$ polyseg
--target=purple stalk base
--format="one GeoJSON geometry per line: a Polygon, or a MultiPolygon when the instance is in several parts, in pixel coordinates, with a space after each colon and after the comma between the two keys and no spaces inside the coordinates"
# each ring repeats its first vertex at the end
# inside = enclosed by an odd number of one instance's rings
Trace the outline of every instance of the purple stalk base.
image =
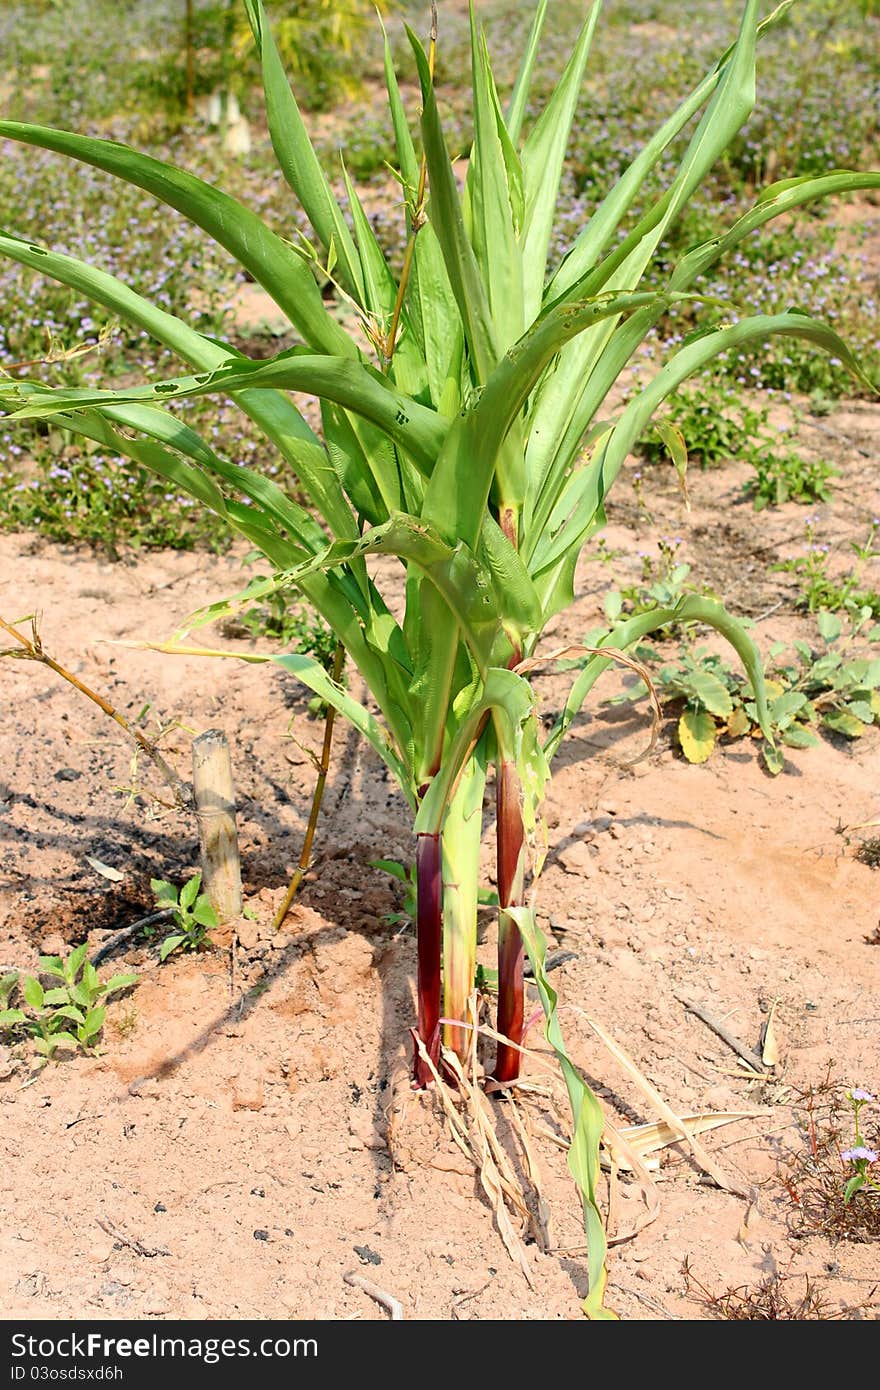
{"type": "MultiPolygon", "coordinates": [[[[519,929],[503,909],[521,905],[523,885],[525,836],[520,806],[520,788],[516,768],[512,763],[505,762],[499,767],[497,789],[497,872],[500,912],[499,918],[498,963],[499,989],[497,1030],[516,1044],[522,1044],[524,1018],[524,948],[519,929]]],[[[510,1084],[518,1080],[522,1054],[515,1048],[499,1042],[494,1077],[500,1084],[510,1084]]]]}
{"type": "MultiPolygon", "coordinates": [[[[418,999],[418,1035],[433,1063],[439,1065],[440,1045],[441,951],[442,937],[442,874],[440,834],[420,834],[416,842],[418,967],[417,989],[418,999]]],[[[416,1084],[422,1089],[433,1081],[432,1072],[415,1047],[412,1075],[416,1084]]]]}

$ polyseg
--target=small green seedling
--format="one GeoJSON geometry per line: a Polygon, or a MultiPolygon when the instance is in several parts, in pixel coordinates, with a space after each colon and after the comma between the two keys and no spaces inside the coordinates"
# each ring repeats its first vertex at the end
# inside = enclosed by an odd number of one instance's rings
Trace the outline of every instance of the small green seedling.
{"type": "Polygon", "coordinates": [[[151,887],[159,906],[173,910],[175,928],[163,941],[160,948],[160,960],[164,962],[170,954],[177,950],[198,950],[206,944],[207,931],[219,925],[219,918],[207,895],[200,892],[202,874],[199,870],[179,891],[169,881],[151,879],[151,887]]]}
{"type": "Polygon", "coordinates": [[[104,1023],[108,996],[136,984],[137,975],[125,972],[102,983],[93,965],[86,960],[87,942],[72,951],[66,962],[55,956],[40,956],[39,963],[41,973],[59,981],[59,985],[46,989],[37,976],[6,975],[0,984],[0,1001],[5,1006],[0,1013],[0,1027],[32,1036],[35,1049],[45,1061],[52,1059],[58,1047],[88,1051],[95,1045],[104,1023]],[[20,994],[22,1007],[8,1007],[16,990],[20,994]]]}

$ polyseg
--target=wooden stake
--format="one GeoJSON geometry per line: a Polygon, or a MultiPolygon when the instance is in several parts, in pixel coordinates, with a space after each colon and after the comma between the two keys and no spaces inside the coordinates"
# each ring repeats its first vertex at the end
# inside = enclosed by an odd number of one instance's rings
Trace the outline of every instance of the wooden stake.
{"type": "Polygon", "coordinates": [[[214,729],[201,735],[193,741],[193,788],[200,839],[203,887],[222,924],[240,915],[242,910],[240,861],[235,818],[235,796],[228,742],[224,732],[214,729]]]}

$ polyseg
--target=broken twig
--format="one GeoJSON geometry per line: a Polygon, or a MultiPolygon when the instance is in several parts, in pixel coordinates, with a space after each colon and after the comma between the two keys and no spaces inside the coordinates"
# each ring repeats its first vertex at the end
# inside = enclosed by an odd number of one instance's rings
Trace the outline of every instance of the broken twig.
{"type": "Polygon", "coordinates": [[[391,1320],[404,1320],[404,1315],[402,1303],[373,1282],[355,1271],[349,1271],[343,1275],[343,1281],[353,1287],[360,1289],[381,1306],[387,1310],[390,1315],[391,1320]]]}

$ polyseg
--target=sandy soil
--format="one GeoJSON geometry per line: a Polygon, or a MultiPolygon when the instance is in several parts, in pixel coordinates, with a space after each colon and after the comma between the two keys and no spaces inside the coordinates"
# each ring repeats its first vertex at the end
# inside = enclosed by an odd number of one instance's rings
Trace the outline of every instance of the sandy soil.
{"type": "MultiPolygon", "coordinates": [[[[120,639],[167,636],[198,605],[242,586],[241,558],[157,553],[117,564],[20,536],[0,538],[0,613],[9,620],[40,609],[44,647],[133,718],[148,703],[147,729],[173,724],[164,750],[186,776],[192,733],[221,726],[232,741],[248,908],[230,947],[158,965],[155,941],[119,952],[113,965],[136,968],[141,984],[112,1005],[99,1053],[35,1070],[20,1051],[0,1053],[0,1133],[5,1179],[0,1200],[0,1301],[7,1317],[382,1318],[388,1314],[342,1276],[360,1270],[401,1301],[409,1318],[577,1319],[586,1276],[578,1202],[566,1173],[538,1028],[526,1076],[545,1088],[522,1098],[550,1223],[523,1236],[532,1287],[503,1245],[473,1168],[452,1141],[436,1096],[412,1094],[406,1075],[416,953],[412,930],[385,920],[400,907],[400,892],[370,861],[411,854],[405,809],[370,751],[339,730],[315,866],[281,935],[268,923],[302,842],[321,731],[291,678],[241,663],[172,659],[111,644],[120,639]]],[[[647,738],[643,709],[602,704],[620,685],[616,675],[594,697],[565,751],[546,806],[551,847],[538,902],[551,942],[574,954],[555,973],[569,1046],[618,1126],[660,1118],[631,1078],[595,1037],[579,1009],[599,1020],[677,1110],[756,1112],[704,1140],[736,1191],[719,1189],[678,1146],[660,1155],[657,1219],[610,1251],[609,1303],[628,1319],[714,1317],[683,1265],[714,1295],[782,1273],[799,1294],[808,1275],[831,1308],[849,1318],[876,1317],[876,1243],[829,1239],[804,1219],[812,1153],[805,1092],[824,1083],[880,1089],[876,1043],[880,1004],[878,877],[853,854],[877,820],[880,734],[791,754],[783,775],[770,779],[751,740],[724,745],[704,767],[689,767],[672,746],[670,718],[650,759],[627,769],[647,738]],[[753,1050],[773,1004],[781,1057],[764,1079],[748,1079],[734,1054],[681,1001],[699,1003],[753,1050]]],[[[0,966],[34,969],[37,954],[87,939],[96,946],[151,907],[150,876],[181,880],[198,860],[193,823],[155,802],[165,791],[147,766],[131,772],[131,749],[118,729],[48,670],[21,661],[0,664],[0,966]],[[111,883],[89,864],[89,857],[123,875],[111,883]]],[[[616,496],[606,540],[617,559],[582,567],[578,606],[547,640],[576,640],[598,620],[604,589],[634,576],[661,534],[680,535],[697,574],[756,622],[762,647],[808,630],[793,612],[794,576],[768,571],[770,560],[802,550],[804,509],[791,505],[757,518],[739,492],[747,474],[737,465],[692,477],[693,513],[684,517],[670,468],[648,469],[648,518],[627,482],[616,496]]],[[[845,473],[819,525],[840,561],[880,504],[875,462],[880,412],[857,402],[803,430],[845,473]]],[[[613,1226],[619,1234],[644,1214],[636,1186],[620,1175],[613,1226]]],[[[495,1103],[502,1144],[520,1153],[505,1106],[495,1103]]],[[[544,681],[548,709],[558,708],[562,678],[544,681]]],[[[827,1136],[827,1091],[818,1099],[818,1142],[827,1136]]],[[[253,643],[218,637],[233,652],[253,643]]],[[[491,926],[481,953],[491,961],[491,926]]]]}

